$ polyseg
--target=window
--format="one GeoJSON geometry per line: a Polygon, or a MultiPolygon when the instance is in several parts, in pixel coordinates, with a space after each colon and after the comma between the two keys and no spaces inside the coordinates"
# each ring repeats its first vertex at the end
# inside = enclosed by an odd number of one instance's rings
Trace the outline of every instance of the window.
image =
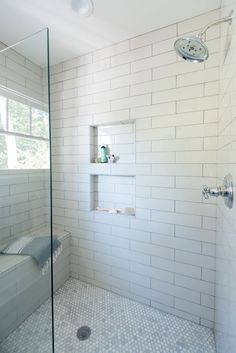
{"type": "Polygon", "coordinates": [[[0,169],[41,169],[49,167],[49,117],[48,113],[42,109],[36,108],[32,106],[15,100],[0,96],[0,169]]]}

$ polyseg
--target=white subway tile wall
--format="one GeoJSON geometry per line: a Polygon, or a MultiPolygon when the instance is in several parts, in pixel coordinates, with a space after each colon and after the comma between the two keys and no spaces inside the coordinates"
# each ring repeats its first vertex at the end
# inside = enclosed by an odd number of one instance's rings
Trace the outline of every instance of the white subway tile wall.
{"type": "Polygon", "coordinates": [[[218,107],[219,30],[209,30],[207,41],[212,53],[207,63],[196,65],[181,61],[173,50],[174,39],[183,33],[193,33],[208,22],[219,17],[219,11],[212,12],[145,34],[58,65],[52,70],[53,167],[54,189],[54,223],[72,233],[71,264],[71,275],[75,277],[209,327],[213,327],[214,315],[215,234],[216,208],[214,200],[202,201],[201,188],[203,184],[216,184],[216,146],[218,107]],[[114,165],[91,165],[90,126],[101,126],[105,130],[107,125],[119,130],[121,122],[135,122],[135,131],[126,140],[121,132],[117,131],[117,154],[128,154],[135,149],[135,158],[129,163],[118,162],[114,165]],[[90,204],[94,188],[90,175],[95,175],[104,182],[98,187],[111,201],[115,199],[115,190],[121,191],[128,200],[132,194],[136,210],[136,217],[100,214],[91,211],[90,204]],[[135,176],[129,186],[118,182],[120,176],[135,176]],[[121,148],[124,141],[126,148],[121,148]]]}
{"type": "MultiPolygon", "coordinates": [[[[3,87],[7,87],[10,90],[17,91],[24,95],[32,98],[37,100],[41,102],[43,101],[43,69],[13,49],[8,49],[0,54],[0,82],[3,87]]],[[[2,43],[0,43],[0,50],[4,49],[6,46],[2,43]]],[[[4,89],[4,95],[7,95],[7,91],[4,89]]]]}
{"type": "MultiPolygon", "coordinates": [[[[42,169],[22,170],[0,170],[0,217],[1,221],[0,226],[0,242],[5,242],[25,232],[27,232],[37,227],[45,226],[48,221],[49,213],[48,204],[49,206],[49,170],[42,169]]],[[[24,97],[28,97],[31,102],[37,100],[39,103],[44,101],[44,93],[45,84],[43,74],[43,69],[12,48],[0,53],[0,82],[3,88],[0,94],[4,96],[25,102],[24,97]],[[21,93],[18,96],[17,92],[21,93]]],[[[4,49],[6,46],[0,43],[0,49],[4,49]]]]}
{"type": "MultiPolygon", "coordinates": [[[[222,353],[235,351],[236,343],[236,337],[235,328],[236,322],[235,299],[236,293],[235,289],[236,263],[235,251],[236,241],[236,234],[235,221],[236,209],[235,200],[232,210],[225,207],[223,200],[218,200],[217,209],[216,259],[216,279],[215,318],[215,330],[216,336],[217,352],[222,353]]],[[[221,25],[220,62],[220,88],[219,111],[219,133],[218,140],[217,167],[218,185],[221,185],[225,175],[231,173],[235,186],[236,174],[236,164],[235,143],[236,139],[235,126],[236,122],[235,115],[236,90],[235,92],[236,74],[236,53],[235,49],[236,37],[236,24],[234,19],[230,28],[227,24],[221,25]]],[[[222,0],[221,17],[228,16],[231,10],[236,8],[236,0],[222,0]]],[[[210,306],[211,298],[206,297],[203,302],[210,306]]],[[[205,247],[204,252],[213,250],[205,247]]],[[[206,273],[210,277],[213,273],[206,273]]]]}
{"type": "Polygon", "coordinates": [[[0,177],[0,242],[4,243],[20,235],[24,232],[27,232],[39,227],[47,225],[49,214],[49,170],[0,170],[0,177]]]}

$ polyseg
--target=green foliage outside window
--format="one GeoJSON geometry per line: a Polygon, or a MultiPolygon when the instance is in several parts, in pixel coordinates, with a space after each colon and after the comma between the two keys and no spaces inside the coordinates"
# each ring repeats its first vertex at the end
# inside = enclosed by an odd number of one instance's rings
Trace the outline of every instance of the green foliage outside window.
{"type": "Polygon", "coordinates": [[[0,96],[0,169],[41,169],[49,167],[49,118],[48,113],[43,110],[37,109],[26,104],[0,96]]]}

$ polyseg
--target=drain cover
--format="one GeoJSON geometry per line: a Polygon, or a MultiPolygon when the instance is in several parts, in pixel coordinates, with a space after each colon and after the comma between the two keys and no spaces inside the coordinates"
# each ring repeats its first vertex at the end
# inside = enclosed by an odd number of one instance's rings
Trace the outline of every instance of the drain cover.
{"type": "Polygon", "coordinates": [[[87,326],[83,326],[79,328],[77,332],[77,338],[82,341],[88,339],[90,337],[91,333],[91,329],[87,326]]]}

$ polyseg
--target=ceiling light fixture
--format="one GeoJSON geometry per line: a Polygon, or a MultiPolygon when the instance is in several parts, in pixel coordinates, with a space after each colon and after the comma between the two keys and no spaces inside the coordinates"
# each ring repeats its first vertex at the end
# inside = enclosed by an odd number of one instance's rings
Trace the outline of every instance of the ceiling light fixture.
{"type": "Polygon", "coordinates": [[[80,16],[87,17],[91,15],[92,15],[93,11],[94,11],[94,7],[93,2],[92,0],[71,0],[71,5],[74,11],[76,11],[80,16]]]}

